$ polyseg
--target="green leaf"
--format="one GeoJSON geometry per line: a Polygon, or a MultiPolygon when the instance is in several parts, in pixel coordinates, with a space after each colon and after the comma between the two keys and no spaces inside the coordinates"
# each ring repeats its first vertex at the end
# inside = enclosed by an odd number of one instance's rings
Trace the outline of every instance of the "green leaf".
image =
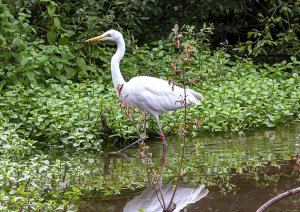
{"type": "Polygon", "coordinates": [[[62,70],[63,66],[63,64],[61,63],[57,63],[56,66],[58,70],[62,70]]]}
{"type": "Polygon", "coordinates": [[[79,191],[79,189],[77,187],[73,186],[72,188],[73,192],[74,192],[78,193],[79,191]]]}
{"type": "Polygon", "coordinates": [[[2,146],[2,148],[8,150],[12,148],[12,146],[8,144],[6,144],[2,146]]]}
{"type": "Polygon", "coordinates": [[[63,75],[59,75],[57,78],[62,82],[67,82],[68,79],[64,76],[63,75]]]}
{"type": "Polygon", "coordinates": [[[97,73],[97,69],[95,67],[91,66],[86,66],[86,70],[88,70],[94,73],[97,73]]]}
{"type": "Polygon", "coordinates": [[[26,74],[28,78],[30,81],[34,81],[35,79],[35,73],[33,71],[29,71],[27,72],[26,73],[26,74]]]}
{"type": "Polygon", "coordinates": [[[45,67],[46,74],[47,72],[50,76],[51,72],[51,69],[50,71],[49,67],[45,67]]]}
{"type": "Polygon", "coordinates": [[[250,44],[247,48],[249,56],[250,55],[252,54],[252,46],[250,44]]]}
{"type": "Polygon", "coordinates": [[[67,69],[66,67],[66,78],[69,79],[70,79],[76,75],[77,71],[78,70],[73,69],[68,67],[67,69]]]}
{"type": "Polygon", "coordinates": [[[47,32],[47,39],[50,44],[52,44],[56,41],[57,37],[57,33],[53,30],[51,30],[47,32]]]}
{"type": "Polygon", "coordinates": [[[19,117],[18,114],[13,114],[9,117],[14,118],[18,118],[19,117]]]}
{"type": "Polygon", "coordinates": [[[79,196],[74,196],[73,199],[74,200],[76,201],[79,200],[79,196]]]}
{"type": "Polygon", "coordinates": [[[1,140],[6,141],[7,139],[7,135],[1,135],[0,138],[1,140]]]}
{"type": "Polygon", "coordinates": [[[54,17],[53,19],[54,25],[56,28],[57,29],[61,29],[61,25],[60,21],[58,17],[54,17]]]}
{"type": "Polygon", "coordinates": [[[47,6],[47,11],[50,16],[53,17],[55,14],[56,7],[53,5],[51,4],[47,6]]]}
{"type": "Polygon", "coordinates": [[[21,59],[21,65],[24,66],[28,63],[30,57],[25,57],[21,59]]]}
{"type": "Polygon", "coordinates": [[[60,39],[59,37],[58,43],[61,45],[66,45],[68,41],[67,38],[63,37],[61,37],[60,39]]]}
{"type": "Polygon", "coordinates": [[[82,57],[78,57],[76,60],[77,65],[82,69],[84,69],[86,65],[85,61],[82,57]]]}
{"type": "Polygon", "coordinates": [[[269,126],[270,128],[275,127],[275,124],[268,119],[267,118],[264,122],[265,126],[266,124],[268,128],[269,126]]]}

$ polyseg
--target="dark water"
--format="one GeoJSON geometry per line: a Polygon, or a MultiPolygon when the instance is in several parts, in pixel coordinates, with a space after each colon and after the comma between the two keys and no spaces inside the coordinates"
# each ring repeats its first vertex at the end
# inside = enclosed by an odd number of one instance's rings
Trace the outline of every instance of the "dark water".
{"type": "MultiPolygon", "coordinates": [[[[181,185],[196,187],[203,183],[209,190],[209,194],[198,202],[188,205],[183,211],[198,211],[255,211],[266,201],[280,193],[300,186],[300,124],[295,123],[283,126],[270,130],[258,130],[238,135],[221,135],[217,136],[209,135],[202,135],[198,138],[188,140],[185,146],[185,163],[183,165],[185,172],[181,185]]],[[[86,202],[80,207],[80,211],[123,211],[124,206],[134,197],[141,194],[142,188],[134,191],[129,189],[125,190],[119,195],[109,196],[103,197],[95,196],[87,198],[86,202]]],[[[169,139],[168,152],[168,157],[170,173],[176,169],[180,160],[182,139],[179,138],[169,139]]],[[[300,211],[300,192],[283,200],[273,205],[268,211],[300,211]]],[[[154,157],[159,159],[161,145],[156,141],[152,141],[150,150],[153,152],[154,157]]],[[[132,149],[128,151],[133,158],[138,157],[137,149],[132,149]]],[[[126,161],[131,160],[124,158],[108,158],[107,161],[126,161]]],[[[108,172],[116,167],[112,164],[106,167],[108,172]]],[[[169,181],[172,178],[167,174],[163,182],[169,181]]]]}

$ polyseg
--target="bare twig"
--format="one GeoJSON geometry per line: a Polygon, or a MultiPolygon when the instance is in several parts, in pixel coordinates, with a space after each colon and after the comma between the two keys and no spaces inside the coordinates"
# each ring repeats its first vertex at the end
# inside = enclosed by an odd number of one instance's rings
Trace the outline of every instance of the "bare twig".
{"type": "Polygon", "coordinates": [[[262,205],[256,212],[262,212],[264,211],[272,205],[277,202],[287,197],[295,194],[299,192],[300,192],[300,187],[297,188],[293,189],[292,189],[278,195],[274,197],[262,205]]]}

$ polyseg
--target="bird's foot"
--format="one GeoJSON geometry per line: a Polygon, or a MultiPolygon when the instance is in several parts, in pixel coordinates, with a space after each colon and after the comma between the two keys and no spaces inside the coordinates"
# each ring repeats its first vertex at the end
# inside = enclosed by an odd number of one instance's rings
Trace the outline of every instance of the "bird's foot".
{"type": "Polygon", "coordinates": [[[134,142],[120,150],[117,152],[121,153],[125,150],[133,146],[143,140],[144,139],[140,138],[138,139],[134,142]]]}

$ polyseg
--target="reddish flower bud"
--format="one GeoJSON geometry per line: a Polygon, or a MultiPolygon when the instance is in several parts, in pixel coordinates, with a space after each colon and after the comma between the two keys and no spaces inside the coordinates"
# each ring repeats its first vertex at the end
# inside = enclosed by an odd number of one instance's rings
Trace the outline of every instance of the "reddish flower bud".
{"type": "Polygon", "coordinates": [[[191,45],[188,45],[186,48],[187,54],[187,58],[190,59],[191,57],[191,47],[192,49],[191,45]]]}
{"type": "Polygon", "coordinates": [[[162,156],[161,162],[164,167],[167,163],[167,160],[165,156],[163,158],[162,156]]]}

